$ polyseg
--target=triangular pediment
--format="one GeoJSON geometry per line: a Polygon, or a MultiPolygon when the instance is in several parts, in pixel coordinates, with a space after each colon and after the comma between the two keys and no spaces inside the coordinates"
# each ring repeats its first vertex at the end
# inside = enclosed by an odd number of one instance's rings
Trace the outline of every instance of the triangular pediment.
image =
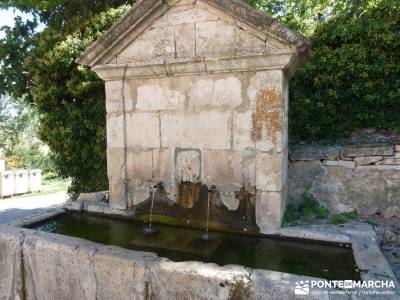
{"type": "Polygon", "coordinates": [[[254,55],[267,55],[283,53],[296,53],[300,56],[307,54],[309,47],[309,41],[299,34],[281,25],[271,18],[255,10],[246,4],[239,0],[142,0],[116,23],[108,32],[85,51],[76,62],[92,67],[96,65],[135,63],[140,62],[153,61],[157,59],[183,59],[201,57],[236,57],[254,55]]]}

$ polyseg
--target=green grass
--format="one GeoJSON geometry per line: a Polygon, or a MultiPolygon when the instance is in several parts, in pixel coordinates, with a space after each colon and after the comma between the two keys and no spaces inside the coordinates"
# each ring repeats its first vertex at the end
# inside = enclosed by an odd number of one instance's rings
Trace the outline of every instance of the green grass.
{"type": "Polygon", "coordinates": [[[335,214],[330,217],[330,221],[335,224],[342,224],[348,221],[357,219],[358,215],[356,211],[352,211],[350,212],[338,214],[335,214]]]}
{"type": "Polygon", "coordinates": [[[357,219],[358,215],[356,211],[338,214],[330,214],[328,210],[324,207],[315,199],[310,190],[310,187],[307,187],[302,194],[300,198],[300,204],[297,206],[293,204],[293,201],[287,205],[284,216],[283,223],[286,225],[291,225],[310,224],[318,220],[329,219],[330,222],[334,224],[342,224],[348,221],[357,219]]]}
{"type": "Polygon", "coordinates": [[[289,203],[285,211],[283,223],[287,225],[295,225],[303,223],[311,224],[318,219],[323,219],[327,217],[329,213],[327,209],[319,204],[310,191],[310,188],[306,188],[304,192],[303,192],[301,196],[301,200],[300,204],[296,207],[293,203],[289,203]]]}

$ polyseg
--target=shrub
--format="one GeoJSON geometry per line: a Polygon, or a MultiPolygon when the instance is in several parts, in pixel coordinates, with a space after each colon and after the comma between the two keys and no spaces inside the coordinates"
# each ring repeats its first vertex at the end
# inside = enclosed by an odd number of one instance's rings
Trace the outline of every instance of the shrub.
{"type": "Polygon", "coordinates": [[[329,21],[320,23],[311,37],[313,43],[311,59],[295,76],[291,84],[290,119],[290,126],[291,142],[306,141],[336,140],[344,138],[357,129],[370,128],[400,131],[400,32],[398,28],[400,21],[400,5],[398,1],[390,0],[353,2],[350,8],[333,17],[329,21]]]}
{"type": "Polygon", "coordinates": [[[104,83],[89,69],[76,64],[74,59],[83,51],[121,16],[129,8],[125,6],[118,9],[110,9],[88,20],[84,30],[80,30],[65,37],[62,41],[58,42],[58,32],[48,28],[41,34],[40,40],[42,44],[31,51],[27,61],[34,84],[33,101],[40,114],[40,138],[49,145],[53,152],[53,158],[58,174],[64,178],[72,178],[72,183],[69,191],[74,193],[95,191],[108,189],[108,184],[106,168],[106,120],[104,83]]]}

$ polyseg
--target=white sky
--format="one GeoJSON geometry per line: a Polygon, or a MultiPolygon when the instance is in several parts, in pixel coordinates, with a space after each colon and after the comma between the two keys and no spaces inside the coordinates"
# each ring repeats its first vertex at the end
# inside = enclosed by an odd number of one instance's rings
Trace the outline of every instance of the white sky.
{"type": "MultiPolygon", "coordinates": [[[[31,15],[22,13],[17,10],[11,9],[7,9],[9,10],[0,10],[0,28],[6,25],[12,27],[14,24],[14,18],[17,16],[21,16],[24,20],[31,18],[31,15]]],[[[2,31],[0,31],[0,39],[4,37],[4,32],[2,31]]]]}

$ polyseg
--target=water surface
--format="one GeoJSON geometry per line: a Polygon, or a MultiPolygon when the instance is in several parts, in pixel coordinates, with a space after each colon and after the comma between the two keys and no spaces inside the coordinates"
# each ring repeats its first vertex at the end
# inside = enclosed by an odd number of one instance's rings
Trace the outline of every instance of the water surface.
{"type": "Polygon", "coordinates": [[[143,232],[146,224],[132,221],[109,218],[77,213],[66,213],[33,225],[28,228],[86,239],[91,241],[108,245],[114,245],[133,250],[156,252],[159,256],[168,258],[173,261],[198,261],[215,263],[221,266],[235,264],[258,269],[263,269],[336,280],[358,280],[359,278],[351,248],[313,242],[275,238],[268,238],[218,232],[210,232],[210,238],[207,242],[201,239],[205,231],[156,224],[152,224],[156,229],[156,235],[146,236],[143,232]]]}

